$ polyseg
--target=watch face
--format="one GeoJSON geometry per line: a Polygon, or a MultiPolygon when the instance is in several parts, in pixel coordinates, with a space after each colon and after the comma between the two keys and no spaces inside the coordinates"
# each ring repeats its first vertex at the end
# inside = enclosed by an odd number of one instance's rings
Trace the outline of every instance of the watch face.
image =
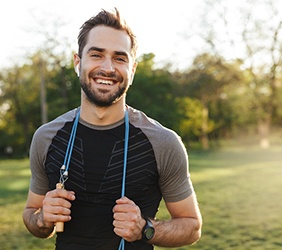
{"type": "Polygon", "coordinates": [[[150,228],[146,228],[148,229],[145,231],[146,238],[149,240],[152,239],[153,235],[154,237],[154,232],[155,232],[154,228],[148,227],[150,228]]]}

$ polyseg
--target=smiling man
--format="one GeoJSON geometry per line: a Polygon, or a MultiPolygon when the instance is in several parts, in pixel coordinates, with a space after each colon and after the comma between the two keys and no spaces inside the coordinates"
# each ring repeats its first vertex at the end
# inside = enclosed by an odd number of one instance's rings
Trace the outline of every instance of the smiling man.
{"type": "Polygon", "coordinates": [[[194,243],[200,238],[201,232],[202,220],[197,201],[188,170],[188,158],[186,150],[178,135],[147,116],[142,112],[126,105],[126,93],[132,83],[137,65],[136,60],[137,41],[131,30],[120,16],[116,8],[114,12],[102,11],[84,23],[78,37],[79,51],[74,56],[74,63],[81,87],[81,106],[62,115],[56,119],[40,127],[33,136],[30,153],[30,165],[32,174],[29,193],[23,215],[24,224],[34,236],[42,238],[51,237],[57,230],[56,250],[118,249],[154,249],[154,245],[169,247],[175,247],[194,243]],[[163,197],[171,219],[164,221],[155,220],[159,204],[163,197]],[[64,229],[58,229],[64,222],[64,229]]]}

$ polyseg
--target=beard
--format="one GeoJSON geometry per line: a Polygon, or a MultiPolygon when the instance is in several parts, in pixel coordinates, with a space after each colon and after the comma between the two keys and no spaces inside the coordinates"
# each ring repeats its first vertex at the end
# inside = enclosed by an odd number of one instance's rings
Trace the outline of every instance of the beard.
{"type": "Polygon", "coordinates": [[[120,75],[119,77],[116,73],[112,73],[109,75],[101,72],[95,73],[91,73],[89,78],[95,79],[95,77],[99,77],[100,76],[110,78],[116,82],[120,83],[117,90],[114,92],[110,93],[110,90],[102,89],[94,90],[91,86],[91,82],[87,83],[85,77],[81,77],[80,79],[80,83],[81,87],[85,94],[88,101],[96,106],[101,107],[108,107],[117,102],[125,95],[129,87],[129,82],[128,78],[124,80],[120,75]]]}

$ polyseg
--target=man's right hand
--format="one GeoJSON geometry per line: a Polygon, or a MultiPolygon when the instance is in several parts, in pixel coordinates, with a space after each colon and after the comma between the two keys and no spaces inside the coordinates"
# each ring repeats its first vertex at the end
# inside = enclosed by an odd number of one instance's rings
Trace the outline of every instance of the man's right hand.
{"type": "Polygon", "coordinates": [[[41,238],[47,238],[52,236],[54,232],[54,226],[56,222],[66,222],[71,220],[71,201],[75,200],[75,196],[74,192],[61,189],[62,190],[57,189],[50,191],[44,195],[39,195],[29,190],[26,206],[23,213],[23,220],[28,230],[35,236],[41,238]]]}
{"type": "Polygon", "coordinates": [[[73,191],[68,191],[64,189],[56,189],[46,193],[45,197],[42,202],[42,207],[40,212],[42,216],[38,216],[40,221],[40,217],[42,219],[42,223],[38,220],[38,227],[40,224],[46,227],[50,228],[54,226],[54,223],[59,222],[66,222],[71,220],[71,204],[70,200],[71,201],[75,200],[75,195],[73,191]]]}

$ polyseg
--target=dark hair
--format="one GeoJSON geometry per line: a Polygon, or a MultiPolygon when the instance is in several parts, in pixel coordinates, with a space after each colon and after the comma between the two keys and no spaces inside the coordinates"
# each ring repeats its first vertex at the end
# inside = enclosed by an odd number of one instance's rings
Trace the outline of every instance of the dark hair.
{"type": "Polygon", "coordinates": [[[80,31],[78,37],[78,54],[81,58],[82,52],[87,42],[88,34],[92,28],[96,27],[97,26],[102,25],[127,32],[131,40],[131,54],[135,59],[136,55],[137,47],[137,42],[136,37],[133,33],[129,26],[126,24],[125,20],[120,17],[119,11],[115,7],[115,13],[113,12],[109,12],[102,9],[102,11],[97,14],[98,15],[92,17],[88,20],[81,26],[80,31]]]}

